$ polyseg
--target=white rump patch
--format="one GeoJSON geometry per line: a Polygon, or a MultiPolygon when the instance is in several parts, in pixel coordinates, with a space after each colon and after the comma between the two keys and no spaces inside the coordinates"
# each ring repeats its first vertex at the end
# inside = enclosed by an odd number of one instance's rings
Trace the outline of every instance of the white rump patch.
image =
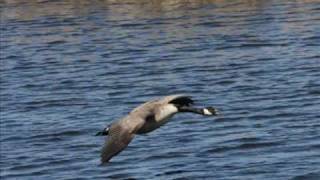
{"type": "Polygon", "coordinates": [[[207,115],[213,115],[208,109],[204,108],[203,111],[204,114],[207,115]]]}

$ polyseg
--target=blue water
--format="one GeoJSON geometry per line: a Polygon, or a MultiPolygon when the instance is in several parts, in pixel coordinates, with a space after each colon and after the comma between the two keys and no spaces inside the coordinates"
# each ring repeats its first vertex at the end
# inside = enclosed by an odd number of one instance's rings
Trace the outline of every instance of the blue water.
{"type": "Polygon", "coordinates": [[[196,1],[173,0],[155,1],[134,0],[112,1],[22,1],[6,0],[0,2],[1,12],[1,95],[0,179],[203,179],[231,180],[264,179],[320,179],[320,2],[316,0],[276,1],[237,0],[233,1],[222,0],[196,1]],[[193,96],[199,106],[213,105],[223,113],[218,117],[206,117],[190,114],[176,115],[169,124],[145,136],[137,136],[125,151],[116,156],[108,166],[98,167],[100,152],[104,139],[93,135],[112,121],[120,118],[142,102],[162,95],[185,93],[193,96]]]}

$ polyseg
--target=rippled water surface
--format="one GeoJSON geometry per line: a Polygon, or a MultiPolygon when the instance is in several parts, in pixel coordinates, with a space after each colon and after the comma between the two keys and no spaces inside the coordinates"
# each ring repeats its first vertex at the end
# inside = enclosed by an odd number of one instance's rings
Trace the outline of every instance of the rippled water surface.
{"type": "Polygon", "coordinates": [[[60,1],[33,0],[27,1],[5,0],[0,2],[1,10],[1,157],[0,161],[1,179],[183,179],[320,179],[320,0],[272,1],[240,0],[232,1],[222,0],[192,1],[179,0],[149,1],[145,0],[75,1],[70,0],[60,1]],[[198,105],[214,105],[224,114],[218,117],[203,117],[191,114],[179,114],[163,127],[145,136],[137,136],[125,151],[118,155],[107,166],[99,167],[99,155],[104,139],[93,135],[104,126],[128,113],[132,108],[149,99],[173,93],[185,93],[193,96],[198,105]]]}

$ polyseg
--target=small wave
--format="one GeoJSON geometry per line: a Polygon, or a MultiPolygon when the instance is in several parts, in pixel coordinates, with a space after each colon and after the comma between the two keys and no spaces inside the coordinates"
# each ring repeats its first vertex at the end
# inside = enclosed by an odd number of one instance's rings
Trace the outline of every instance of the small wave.
{"type": "Polygon", "coordinates": [[[312,172],[310,173],[309,173],[301,175],[296,176],[291,179],[292,180],[319,180],[320,178],[320,172],[312,172]]]}
{"type": "Polygon", "coordinates": [[[233,146],[217,147],[206,151],[206,153],[221,153],[229,151],[244,150],[250,150],[254,149],[270,147],[275,146],[277,146],[281,144],[280,142],[262,142],[258,143],[245,143],[235,146],[233,146]]]}
{"type": "Polygon", "coordinates": [[[65,131],[54,133],[46,133],[34,135],[29,138],[31,139],[35,139],[50,138],[52,140],[62,140],[62,137],[75,136],[81,135],[82,133],[82,131],[67,130],[69,131],[65,131]]]}
{"type": "Polygon", "coordinates": [[[53,160],[48,162],[47,164],[48,166],[51,165],[49,166],[54,165],[61,165],[65,164],[70,163],[73,161],[69,159],[64,159],[62,160],[53,160]]]}
{"type": "Polygon", "coordinates": [[[75,145],[71,145],[69,148],[71,149],[75,149],[79,150],[80,149],[85,149],[94,148],[101,147],[99,145],[95,144],[79,144],[75,145]]]}
{"type": "Polygon", "coordinates": [[[147,161],[161,159],[173,159],[181,157],[185,157],[181,152],[177,152],[175,153],[163,155],[152,155],[145,158],[144,157],[144,161],[147,161]]]}
{"type": "Polygon", "coordinates": [[[167,171],[163,173],[166,175],[168,175],[179,174],[187,172],[188,171],[182,170],[174,170],[172,171],[167,171]]]}
{"type": "Polygon", "coordinates": [[[236,148],[240,149],[254,149],[258,148],[269,147],[279,145],[279,142],[264,142],[260,143],[246,143],[241,145],[236,148]]]}
{"type": "Polygon", "coordinates": [[[10,170],[15,171],[20,171],[28,169],[30,169],[34,168],[34,165],[29,164],[29,165],[14,166],[10,168],[10,170]]]}
{"type": "Polygon", "coordinates": [[[146,24],[142,23],[122,23],[124,24],[120,24],[119,26],[125,28],[130,28],[133,27],[131,28],[142,27],[146,27],[146,24]]]}
{"type": "Polygon", "coordinates": [[[236,83],[236,81],[232,80],[223,80],[219,81],[215,84],[222,85],[228,85],[236,83]]]}
{"type": "Polygon", "coordinates": [[[66,41],[64,40],[56,40],[48,42],[48,45],[53,45],[66,43],[66,41]]]}
{"type": "Polygon", "coordinates": [[[311,95],[320,95],[320,89],[313,89],[315,90],[310,90],[308,93],[311,95]]]}
{"type": "Polygon", "coordinates": [[[221,24],[223,23],[215,22],[205,22],[201,23],[195,24],[199,26],[212,27],[221,27],[225,26],[221,24]]]}
{"type": "Polygon", "coordinates": [[[42,108],[62,107],[65,106],[76,106],[87,105],[87,102],[85,102],[78,98],[69,98],[71,99],[67,99],[61,100],[63,99],[53,100],[46,100],[36,101],[26,102],[24,103],[25,105],[23,109],[25,111],[30,111],[42,108]]]}
{"type": "Polygon", "coordinates": [[[117,179],[132,180],[137,180],[134,178],[130,177],[130,174],[122,173],[117,173],[119,174],[114,174],[107,177],[113,179],[117,179]]]}

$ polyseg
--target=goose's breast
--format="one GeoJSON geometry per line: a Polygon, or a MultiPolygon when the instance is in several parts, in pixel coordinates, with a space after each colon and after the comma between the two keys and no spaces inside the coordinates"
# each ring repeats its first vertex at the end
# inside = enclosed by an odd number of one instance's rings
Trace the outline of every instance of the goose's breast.
{"type": "Polygon", "coordinates": [[[178,109],[173,105],[169,104],[167,105],[166,105],[159,107],[155,113],[154,118],[152,119],[148,119],[143,126],[139,129],[138,134],[142,134],[150,132],[158,128],[168,122],[168,121],[174,114],[178,112],[178,109]]]}
{"type": "Polygon", "coordinates": [[[166,105],[160,106],[157,110],[155,114],[155,121],[160,124],[162,125],[163,124],[167,122],[169,118],[173,116],[174,114],[178,112],[178,111],[177,107],[172,104],[168,104],[166,105]]]}

